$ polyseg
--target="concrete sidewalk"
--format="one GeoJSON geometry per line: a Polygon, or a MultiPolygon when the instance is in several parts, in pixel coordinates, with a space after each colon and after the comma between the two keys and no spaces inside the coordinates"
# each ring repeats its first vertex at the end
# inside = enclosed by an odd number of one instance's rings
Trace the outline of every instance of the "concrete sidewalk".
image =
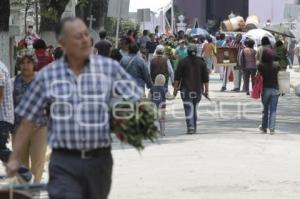
{"type": "MultiPolygon", "coordinates": [[[[254,199],[300,199],[300,98],[291,93],[281,98],[278,107],[277,132],[274,136],[261,134],[257,128],[260,123],[261,113],[261,105],[260,100],[253,100],[244,93],[226,92],[222,93],[218,90],[222,87],[218,74],[213,74],[210,82],[212,104],[205,99],[201,100],[198,124],[198,135],[185,135],[186,130],[182,103],[179,97],[175,100],[168,102],[168,108],[166,137],[160,139],[158,144],[147,143],[146,149],[140,153],[128,146],[122,145],[117,141],[113,144],[114,165],[113,182],[110,199],[254,199]]],[[[292,72],[292,82],[300,83],[300,73],[292,72]]],[[[47,181],[48,172],[46,166],[43,181],[47,181]]],[[[0,175],[5,174],[4,168],[0,165],[0,175]]],[[[232,83],[228,83],[228,90],[232,90],[232,83]]]]}
{"type": "MultiPolygon", "coordinates": [[[[213,106],[204,99],[201,103],[200,108],[201,112],[198,122],[198,135],[185,135],[186,130],[184,118],[175,119],[171,114],[170,107],[175,107],[178,116],[183,116],[182,104],[180,99],[170,102],[168,109],[167,136],[161,139],[158,145],[149,144],[141,154],[129,147],[115,144],[113,152],[115,164],[114,168],[113,183],[110,199],[187,199],[254,199],[281,199],[300,198],[300,98],[291,93],[281,98],[278,107],[277,132],[274,136],[261,134],[257,128],[260,123],[261,113],[261,105],[260,100],[254,100],[242,93],[227,92],[223,93],[219,92],[222,83],[217,80],[218,75],[212,75],[211,84],[211,96],[214,102],[213,106]],[[245,108],[247,113],[239,116],[239,108],[245,108]],[[223,114],[218,114],[221,109],[223,114]]],[[[300,83],[300,73],[292,73],[292,81],[300,83]]],[[[228,91],[231,86],[229,82],[228,91]]]]}

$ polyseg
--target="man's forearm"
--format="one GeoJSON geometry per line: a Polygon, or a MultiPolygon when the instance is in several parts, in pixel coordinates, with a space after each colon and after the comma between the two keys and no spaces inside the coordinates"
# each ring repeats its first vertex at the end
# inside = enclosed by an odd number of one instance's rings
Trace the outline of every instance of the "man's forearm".
{"type": "Polygon", "coordinates": [[[2,103],[4,96],[4,87],[0,86],[0,103],[2,103]]]}
{"type": "Polygon", "coordinates": [[[204,83],[204,93],[208,93],[209,91],[209,83],[204,83]]]}

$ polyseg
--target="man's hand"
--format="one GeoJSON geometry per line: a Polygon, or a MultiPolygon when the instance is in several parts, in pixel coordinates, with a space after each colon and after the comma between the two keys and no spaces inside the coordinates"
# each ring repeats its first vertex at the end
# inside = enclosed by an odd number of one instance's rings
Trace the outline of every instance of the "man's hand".
{"type": "Polygon", "coordinates": [[[210,100],[209,95],[209,85],[210,84],[206,83],[204,85],[204,90],[203,94],[206,98],[210,100]]]}
{"type": "Polygon", "coordinates": [[[14,148],[13,152],[11,154],[8,162],[6,166],[6,169],[7,175],[11,177],[16,175],[17,172],[21,165],[21,157],[23,157],[24,156],[25,146],[27,146],[32,135],[33,130],[35,127],[34,123],[33,122],[26,119],[22,119],[20,126],[17,131],[15,135],[15,140],[13,148],[14,148]]]}
{"type": "Polygon", "coordinates": [[[21,166],[19,161],[12,157],[12,159],[11,157],[6,165],[6,172],[9,178],[10,177],[14,177],[17,173],[17,172],[20,167],[21,166]]]}
{"type": "Polygon", "coordinates": [[[174,81],[173,86],[174,90],[173,94],[176,98],[179,88],[180,90],[179,85],[180,84],[179,81],[174,81]]]}
{"type": "Polygon", "coordinates": [[[174,89],[173,94],[174,97],[176,97],[178,92],[178,90],[176,89],[174,89]]]}
{"type": "Polygon", "coordinates": [[[208,91],[204,91],[203,95],[206,97],[209,97],[209,92],[208,91]]]}

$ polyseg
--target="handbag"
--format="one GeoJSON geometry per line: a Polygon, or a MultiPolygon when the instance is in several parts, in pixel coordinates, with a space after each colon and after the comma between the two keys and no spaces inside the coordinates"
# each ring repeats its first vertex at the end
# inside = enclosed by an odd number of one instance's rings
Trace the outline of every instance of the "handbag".
{"type": "Polygon", "coordinates": [[[234,77],[233,70],[231,70],[229,77],[229,81],[232,82],[234,81],[234,77]]]}
{"type": "Polygon", "coordinates": [[[290,73],[285,71],[280,71],[279,70],[277,78],[278,77],[279,92],[282,93],[290,93],[290,73]]]}
{"type": "Polygon", "coordinates": [[[255,99],[259,99],[261,97],[263,89],[263,79],[262,75],[258,73],[255,78],[255,83],[253,89],[251,93],[251,98],[255,99]]]}

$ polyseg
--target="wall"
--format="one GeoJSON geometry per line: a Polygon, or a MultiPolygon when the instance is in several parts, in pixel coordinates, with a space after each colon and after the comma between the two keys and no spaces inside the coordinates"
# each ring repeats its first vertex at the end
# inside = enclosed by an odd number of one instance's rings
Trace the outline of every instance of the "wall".
{"type": "Polygon", "coordinates": [[[294,3],[296,1],[292,0],[249,0],[249,14],[251,15],[255,15],[259,16],[261,23],[262,27],[265,24],[268,19],[271,19],[272,24],[276,24],[284,22],[284,14],[285,4],[289,3],[290,4],[294,3]]]}
{"type": "Polygon", "coordinates": [[[224,20],[228,18],[228,16],[231,12],[231,10],[234,14],[243,16],[245,19],[248,15],[248,0],[208,0],[207,4],[208,4],[207,8],[208,16],[206,16],[210,19],[224,20]]]}
{"type": "Polygon", "coordinates": [[[195,19],[193,18],[198,18],[200,26],[201,25],[205,25],[206,23],[206,14],[207,14],[206,10],[207,4],[206,5],[206,0],[175,0],[174,2],[178,9],[181,11],[188,21],[192,21],[195,19]]]}
{"type": "Polygon", "coordinates": [[[201,25],[205,25],[207,21],[207,19],[211,19],[222,20],[227,19],[232,10],[235,13],[243,16],[246,17],[248,16],[248,0],[176,0],[175,3],[181,12],[183,12],[185,17],[188,18],[193,19],[197,17],[201,25]]]}

